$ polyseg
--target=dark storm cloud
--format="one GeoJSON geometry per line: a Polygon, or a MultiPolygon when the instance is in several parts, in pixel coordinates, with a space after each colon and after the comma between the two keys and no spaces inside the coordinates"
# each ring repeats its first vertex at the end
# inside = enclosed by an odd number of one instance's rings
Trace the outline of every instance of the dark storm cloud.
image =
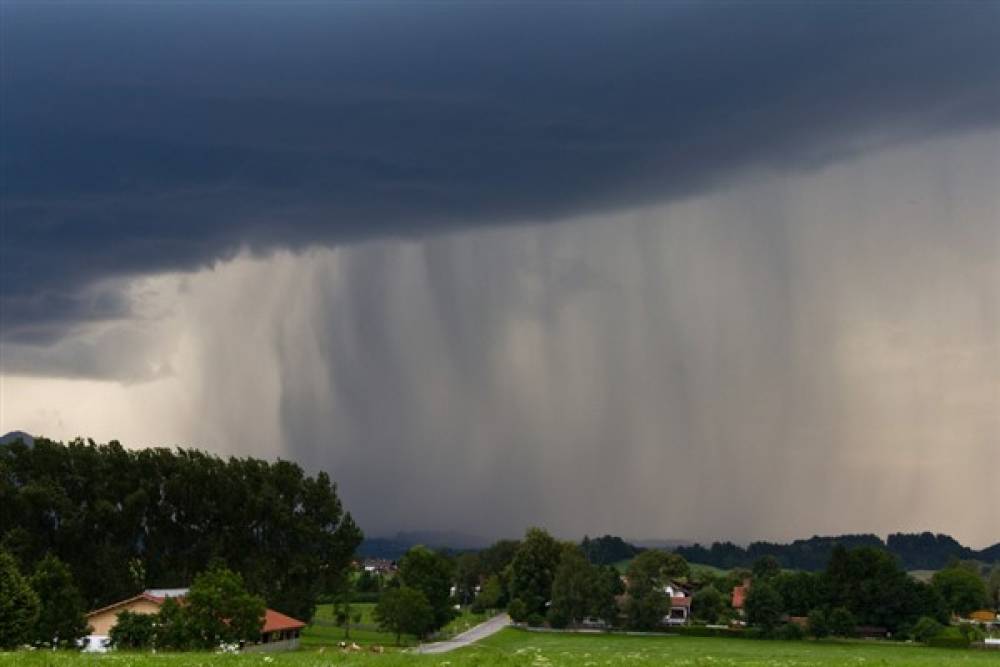
{"type": "Polygon", "coordinates": [[[200,266],[248,247],[259,250],[387,236],[408,236],[461,227],[563,217],[587,211],[673,199],[715,187],[754,169],[804,170],[888,142],[939,132],[979,128],[1000,121],[1000,6],[990,2],[961,5],[682,5],[516,5],[262,4],[166,5],[4,3],[2,10],[2,300],[5,338],[35,342],[60,336],[73,323],[116,316],[128,309],[100,286],[106,278],[200,266]]]}

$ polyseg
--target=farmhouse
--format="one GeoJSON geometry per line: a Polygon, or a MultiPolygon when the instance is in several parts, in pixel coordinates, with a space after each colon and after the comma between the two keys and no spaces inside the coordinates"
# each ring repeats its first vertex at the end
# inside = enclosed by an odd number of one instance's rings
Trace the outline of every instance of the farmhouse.
{"type": "Polygon", "coordinates": [[[970,613],[968,617],[969,620],[974,622],[990,624],[997,623],[1000,619],[1000,613],[987,609],[982,609],[970,613]]]}
{"type": "Polygon", "coordinates": [[[671,582],[663,588],[663,592],[670,598],[671,604],[669,613],[662,620],[663,624],[672,626],[677,625],[684,625],[688,623],[690,618],[692,597],[690,591],[675,582],[671,582]]]}
{"type": "MultiPolygon", "coordinates": [[[[91,634],[85,638],[84,650],[101,652],[108,650],[110,632],[117,622],[118,615],[126,611],[138,614],[156,614],[167,598],[174,598],[182,602],[188,591],[187,587],[173,589],[148,589],[137,595],[93,611],[87,613],[87,621],[91,628],[91,634]]],[[[244,651],[269,651],[294,649],[298,647],[300,630],[307,624],[273,610],[267,609],[259,638],[242,647],[244,651]]]]}
{"type": "Polygon", "coordinates": [[[397,565],[395,561],[382,558],[366,558],[363,562],[361,566],[364,571],[373,574],[385,575],[394,573],[397,569],[397,565]]]}
{"type": "Polygon", "coordinates": [[[751,579],[745,579],[742,585],[735,586],[733,589],[731,599],[731,605],[733,609],[742,614],[744,609],[746,598],[749,592],[751,584],[751,579]]]}

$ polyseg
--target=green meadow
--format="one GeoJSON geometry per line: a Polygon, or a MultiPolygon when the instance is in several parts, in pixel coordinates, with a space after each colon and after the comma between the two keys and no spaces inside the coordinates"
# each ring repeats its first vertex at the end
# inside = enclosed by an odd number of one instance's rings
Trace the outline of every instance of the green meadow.
{"type": "MultiPolygon", "coordinates": [[[[395,635],[379,630],[374,615],[375,603],[357,603],[352,605],[352,611],[361,615],[357,625],[352,625],[348,636],[343,627],[335,625],[333,604],[318,605],[312,626],[303,631],[301,642],[303,648],[312,649],[337,645],[343,641],[353,642],[363,646],[380,645],[388,648],[395,643],[395,635]]],[[[465,631],[485,620],[487,616],[464,609],[459,615],[440,631],[441,638],[447,638],[465,631]]],[[[418,643],[415,637],[403,636],[401,643],[404,646],[412,646],[418,643]]]]}
{"type": "Polygon", "coordinates": [[[216,655],[207,653],[86,655],[48,652],[0,653],[0,665],[32,667],[74,667],[78,665],[129,667],[188,665],[208,667],[254,665],[301,667],[318,667],[331,665],[380,666],[384,667],[438,665],[445,667],[482,667],[528,665],[533,667],[647,665],[794,667],[856,665],[931,667],[939,665],[1000,665],[1000,652],[934,649],[916,645],[855,641],[780,641],[679,637],[644,637],[594,634],[536,633],[507,629],[480,643],[448,654],[416,655],[392,649],[382,655],[369,652],[345,653],[334,647],[307,648],[294,653],[233,655],[216,655]]]}

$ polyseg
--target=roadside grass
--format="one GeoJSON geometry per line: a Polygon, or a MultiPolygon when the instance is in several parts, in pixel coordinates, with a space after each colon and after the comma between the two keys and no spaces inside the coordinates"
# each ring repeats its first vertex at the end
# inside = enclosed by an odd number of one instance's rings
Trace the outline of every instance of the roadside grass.
{"type": "Polygon", "coordinates": [[[467,608],[463,608],[457,617],[447,624],[441,631],[442,638],[452,637],[466,631],[488,619],[490,616],[483,613],[476,613],[467,608]]]}
{"type": "Polygon", "coordinates": [[[345,653],[335,648],[304,649],[293,653],[226,655],[203,653],[162,654],[115,653],[100,655],[37,651],[33,652],[0,653],[0,666],[49,667],[75,667],[79,665],[130,667],[189,665],[204,667],[252,665],[274,667],[322,667],[337,665],[399,667],[432,665],[454,667],[609,667],[632,665],[678,665],[701,667],[819,667],[876,665],[890,667],[935,667],[939,665],[961,665],[971,667],[1000,664],[1000,653],[987,651],[935,649],[914,645],[869,641],[768,641],[732,639],[677,637],[643,637],[595,634],[537,633],[507,629],[475,645],[449,654],[417,655],[395,651],[379,654],[369,652],[345,653]]]}

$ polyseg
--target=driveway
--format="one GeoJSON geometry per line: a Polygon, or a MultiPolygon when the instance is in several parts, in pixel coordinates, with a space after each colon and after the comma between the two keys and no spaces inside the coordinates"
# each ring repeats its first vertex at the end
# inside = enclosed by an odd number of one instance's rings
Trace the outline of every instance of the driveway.
{"type": "Polygon", "coordinates": [[[502,613],[446,641],[424,644],[412,650],[416,653],[431,654],[443,653],[467,646],[492,635],[510,625],[511,621],[507,613],[502,613]]]}

